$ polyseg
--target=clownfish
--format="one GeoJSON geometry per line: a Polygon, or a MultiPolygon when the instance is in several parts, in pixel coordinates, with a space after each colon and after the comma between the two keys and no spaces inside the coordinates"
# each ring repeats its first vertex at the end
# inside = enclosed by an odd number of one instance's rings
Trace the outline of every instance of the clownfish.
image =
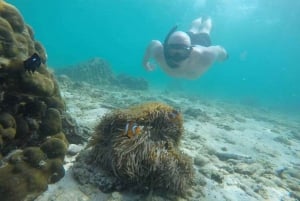
{"type": "Polygon", "coordinates": [[[124,134],[125,135],[129,138],[132,138],[133,136],[140,135],[144,127],[145,126],[140,126],[133,122],[129,122],[125,125],[124,134]]]}

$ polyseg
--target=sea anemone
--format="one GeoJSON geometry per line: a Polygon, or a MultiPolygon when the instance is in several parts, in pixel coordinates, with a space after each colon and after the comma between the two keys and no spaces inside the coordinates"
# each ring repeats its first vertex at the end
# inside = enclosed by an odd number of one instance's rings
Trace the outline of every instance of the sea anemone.
{"type": "MultiPolygon", "coordinates": [[[[95,130],[95,134],[90,144],[92,146],[89,158],[87,162],[96,168],[105,170],[111,175],[117,178],[118,184],[122,183],[122,188],[140,191],[148,191],[161,192],[182,195],[192,186],[194,171],[191,158],[180,151],[179,144],[183,130],[181,114],[169,106],[161,103],[146,103],[123,110],[117,110],[105,115],[95,130]],[[131,130],[135,126],[144,126],[139,131],[131,130]],[[128,135],[130,130],[130,137],[128,135]]],[[[75,171],[75,174],[81,173],[75,171]]]]}

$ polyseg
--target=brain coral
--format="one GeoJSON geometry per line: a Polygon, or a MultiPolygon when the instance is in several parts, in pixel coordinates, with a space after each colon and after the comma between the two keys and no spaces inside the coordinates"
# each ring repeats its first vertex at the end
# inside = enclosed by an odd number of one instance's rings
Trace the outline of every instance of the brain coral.
{"type": "Polygon", "coordinates": [[[191,186],[193,182],[194,171],[191,158],[178,149],[183,132],[182,119],[181,114],[177,111],[169,106],[161,103],[146,103],[126,109],[113,111],[105,116],[96,128],[94,137],[90,144],[91,148],[88,152],[78,159],[78,164],[74,168],[74,176],[82,183],[92,183],[99,186],[103,190],[127,189],[141,191],[147,191],[162,192],[168,194],[184,195],[191,186]],[[106,177],[102,174],[103,170],[108,173],[109,177],[106,177]],[[84,167],[89,171],[81,171],[84,167]]]}
{"type": "Polygon", "coordinates": [[[59,87],[53,75],[47,68],[46,61],[47,57],[46,52],[42,44],[35,40],[33,31],[29,25],[25,24],[24,19],[16,7],[0,0],[0,200],[8,200],[12,201],[27,200],[32,200],[42,192],[47,189],[47,184],[56,182],[64,176],[63,160],[68,146],[68,142],[65,136],[63,125],[68,126],[64,123],[65,105],[60,95],[59,87]],[[24,61],[35,53],[41,57],[41,65],[34,71],[30,72],[25,70],[24,61]]]}

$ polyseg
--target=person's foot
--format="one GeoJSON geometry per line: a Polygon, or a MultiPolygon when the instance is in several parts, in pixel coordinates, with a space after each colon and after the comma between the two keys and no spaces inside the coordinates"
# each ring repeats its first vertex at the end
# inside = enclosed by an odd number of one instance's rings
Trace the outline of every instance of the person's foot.
{"type": "Polygon", "coordinates": [[[205,33],[210,34],[212,27],[212,21],[210,17],[206,17],[208,18],[206,19],[202,22],[202,26],[200,30],[199,29],[199,33],[205,33]]]}
{"type": "Polygon", "coordinates": [[[195,34],[200,33],[205,33],[210,34],[212,27],[212,21],[210,17],[200,17],[194,20],[193,21],[191,25],[191,27],[189,31],[195,34]]]}
{"type": "Polygon", "coordinates": [[[201,27],[202,21],[202,17],[200,17],[192,21],[191,27],[189,31],[195,34],[198,33],[199,33],[199,31],[201,27]]]}

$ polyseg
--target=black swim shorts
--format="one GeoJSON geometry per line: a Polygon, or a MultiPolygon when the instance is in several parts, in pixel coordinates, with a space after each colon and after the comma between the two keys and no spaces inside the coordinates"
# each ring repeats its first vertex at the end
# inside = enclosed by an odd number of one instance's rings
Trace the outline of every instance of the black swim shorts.
{"type": "Polygon", "coordinates": [[[191,40],[191,44],[194,45],[199,45],[204,46],[206,47],[211,46],[211,40],[209,34],[205,33],[196,33],[196,34],[192,32],[186,32],[189,36],[191,40]]]}

